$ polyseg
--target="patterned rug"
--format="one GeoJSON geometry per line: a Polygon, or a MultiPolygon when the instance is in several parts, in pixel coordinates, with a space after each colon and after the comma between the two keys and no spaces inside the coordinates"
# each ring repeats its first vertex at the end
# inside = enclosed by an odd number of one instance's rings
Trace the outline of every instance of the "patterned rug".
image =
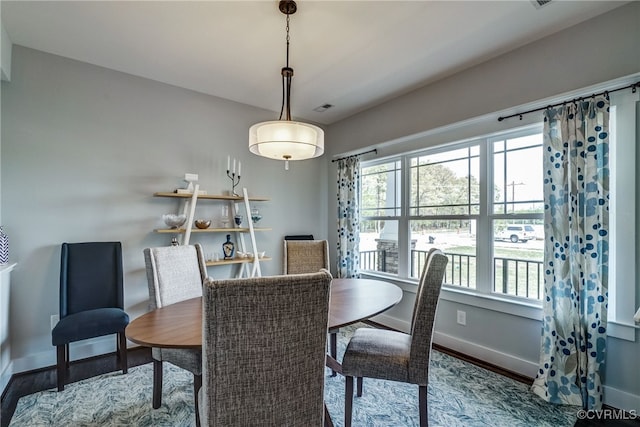
{"type": "MultiPolygon", "coordinates": [[[[140,426],[167,427],[195,425],[192,389],[192,374],[165,362],[162,407],[156,410],[151,407],[152,385],[152,365],[148,364],[130,369],[127,376],[118,371],[67,385],[62,393],[53,389],[26,396],[19,400],[10,426],[140,426]]],[[[548,404],[531,393],[528,386],[434,350],[431,361],[428,394],[430,426],[456,427],[491,426],[547,426],[551,427],[574,426],[577,408],[548,404]]],[[[365,378],[363,397],[354,397],[353,426],[395,427],[419,425],[417,386],[365,378]]],[[[340,376],[332,377],[327,369],[325,384],[325,399],[335,426],[343,426],[344,406],[344,378],[340,376]]],[[[339,360],[353,328],[346,328],[340,331],[338,354],[339,360]]]]}

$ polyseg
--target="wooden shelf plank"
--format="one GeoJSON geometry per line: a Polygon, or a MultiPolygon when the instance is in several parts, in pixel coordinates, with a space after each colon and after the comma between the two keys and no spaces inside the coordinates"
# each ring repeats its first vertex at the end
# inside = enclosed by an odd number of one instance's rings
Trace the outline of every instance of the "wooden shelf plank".
{"type": "MultiPolygon", "coordinates": [[[[239,196],[219,195],[210,195],[198,195],[198,200],[207,199],[211,200],[234,201],[242,201],[243,198],[239,196]]],[[[156,197],[162,197],[177,198],[190,199],[192,196],[192,194],[179,193],[167,192],[157,192],[153,194],[156,197]]],[[[271,199],[263,197],[250,197],[249,200],[252,201],[268,201],[271,199]]]]}
{"type": "MultiPolygon", "coordinates": [[[[242,232],[244,233],[249,232],[249,228],[210,228],[204,229],[192,228],[190,233],[223,233],[242,232]]],[[[183,234],[187,231],[183,227],[178,229],[156,229],[153,231],[157,233],[172,234],[183,234]]],[[[254,228],[254,231],[271,231],[271,228],[264,228],[254,228]]]]}
{"type": "MultiPolygon", "coordinates": [[[[206,266],[212,266],[227,265],[245,263],[254,263],[254,258],[233,258],[235,259],[228,260],[210,261],[206,261],[206,266]]],[[[264,257],[259,259],[260,262],[265,261],[270,261],[273,259],[270,257],[264,257]]]]}

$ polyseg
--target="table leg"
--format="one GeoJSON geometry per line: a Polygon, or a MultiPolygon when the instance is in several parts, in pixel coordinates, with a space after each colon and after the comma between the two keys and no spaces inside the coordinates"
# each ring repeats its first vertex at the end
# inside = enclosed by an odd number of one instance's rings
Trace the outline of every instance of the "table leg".
{"type": "MultiPolygon", "coordinates": [[[[335,331],[330,331],[330,353],[331,357],[335,360],[337,359],[337,332],[335,331]]],[[[332,369],[332,377],[336,377],[336,371],[332,369]]]]}

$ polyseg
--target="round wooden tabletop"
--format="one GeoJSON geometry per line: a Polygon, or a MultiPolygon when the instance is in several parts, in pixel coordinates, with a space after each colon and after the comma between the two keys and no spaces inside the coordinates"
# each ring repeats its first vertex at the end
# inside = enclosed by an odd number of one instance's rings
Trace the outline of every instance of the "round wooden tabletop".
{"type": "Polygon", "coordinates": [[[385,311],[399,303],[403,294],[399,287],[391,283],[379,280],[367,279],[340,279],[334,278],[331,283],[329,318],[329,329],[337,329],[372,317],[385,311]]]}
{"type": "MultiPolygon", "coordinates": [[[[171,348],[197,348],[202,346],[202,298],[198,297],[173,304],[151,311],[133,320],[126,328],[126,335],[129,340],[143,346],[171,348]]],[[[340,328],[364,320],[381,313],[397,304],[402,299],[402,291],[398,286],[384,281],[368,279],[332,279],[331,286],[329,320],[329,329],[340,328]]]]}

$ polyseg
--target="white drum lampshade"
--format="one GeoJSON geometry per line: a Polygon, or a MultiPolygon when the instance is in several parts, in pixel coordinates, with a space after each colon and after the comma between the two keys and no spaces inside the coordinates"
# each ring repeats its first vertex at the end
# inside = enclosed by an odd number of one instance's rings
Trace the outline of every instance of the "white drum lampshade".
{"type": "Polygon", "coordinates": [[[249,131],[249,150],[253,153],[265,157],[278,160],[303,160],[321,156],[324,152],[324,131],[317,126],[307,123],[285,120],[277,120],[258,123],[252,126],[249,131]]]}

